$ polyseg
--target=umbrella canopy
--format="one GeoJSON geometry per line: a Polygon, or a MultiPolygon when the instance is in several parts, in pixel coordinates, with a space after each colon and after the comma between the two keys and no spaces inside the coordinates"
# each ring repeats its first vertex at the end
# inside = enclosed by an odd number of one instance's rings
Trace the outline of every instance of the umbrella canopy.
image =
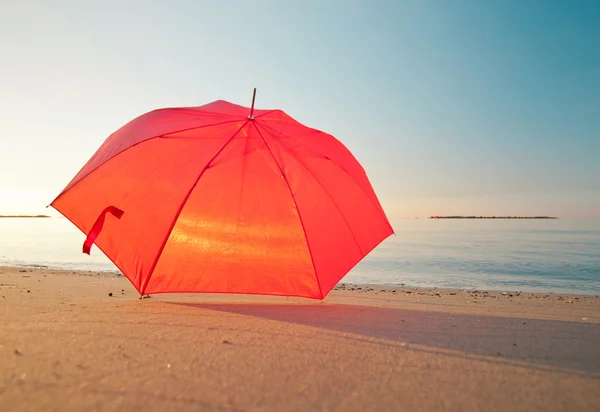
{"type": "Polygon", "coordinates": [[[217,101],[198,107],[161,109],[147,113],[131,121],[109,137],[51,205],[87,235],[84,253],[95,243],[124,274],[141,294],[184,292],[239,293],[296,296],[322,299],[349,270],[393,231],[362,167],[344,145],[330,135],[304,126],[280,110],[256,110],[223,101],[217,101]]]}

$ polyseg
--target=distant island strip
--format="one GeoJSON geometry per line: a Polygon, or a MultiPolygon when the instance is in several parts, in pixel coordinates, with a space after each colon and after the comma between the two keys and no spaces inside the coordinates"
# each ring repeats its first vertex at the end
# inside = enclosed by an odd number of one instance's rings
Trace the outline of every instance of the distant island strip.
{"type": "Polygon", "coordinates": [[[431,216],[430,219],[558,219],[558,217],[544,216],[431,216]]]}
{"type": "Polygon", "coordinates": [[[0,215],[0,218],[49,218],[52,216],[46,215],[0,215]]]}

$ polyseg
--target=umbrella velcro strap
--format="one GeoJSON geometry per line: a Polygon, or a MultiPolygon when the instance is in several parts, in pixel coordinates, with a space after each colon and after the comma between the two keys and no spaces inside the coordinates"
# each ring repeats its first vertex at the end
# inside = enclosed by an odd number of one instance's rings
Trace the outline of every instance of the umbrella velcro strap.
{"type": "Polygon", "coordinates": [[[120,220],[124,212],[114,206],[109,206],[104,209],[99,216],[94,224],[92,228],[89,232],[85,241],[83,245],[83,253],[90,255],[91,247],[100,233],[103,227],[107,213],[110,213],[120,220]]]}

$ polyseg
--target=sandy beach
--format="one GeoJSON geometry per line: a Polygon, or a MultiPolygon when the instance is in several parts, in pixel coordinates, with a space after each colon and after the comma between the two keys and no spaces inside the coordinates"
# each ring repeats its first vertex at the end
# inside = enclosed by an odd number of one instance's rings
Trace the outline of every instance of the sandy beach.
{"type": "Polygon", "coordinates": [[[468,291],[341,285],[322,302],[303,299],[251,296],[197,295],[155,295],[143,300],[125,278],[111,274],[0,267],[0,411],[134,410],[155,411],[177,410],[298,411],[430,410],[435,411],[587,411],[600,410],[600,298],[592,296],[483,291],[468,291]]]}

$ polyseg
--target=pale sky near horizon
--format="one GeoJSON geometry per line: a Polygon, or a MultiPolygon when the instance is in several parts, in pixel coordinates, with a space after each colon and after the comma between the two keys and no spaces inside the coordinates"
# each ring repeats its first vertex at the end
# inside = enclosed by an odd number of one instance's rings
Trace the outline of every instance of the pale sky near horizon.
{"type": "Polygon", "coordinates": [[[203,105],[218,98],[249,106],[253,87],[258,87],[257,108],[279,108],[306,125],[331,133],[344,143],[361,162],[390,218],[452,214],[553,215],[564,217],[600,217],[600,1],[401,1],[224,1],[36,1],[0,2],[0,213],[42,213],[108,135],[139,114],[162,107],[203,105]]]}

